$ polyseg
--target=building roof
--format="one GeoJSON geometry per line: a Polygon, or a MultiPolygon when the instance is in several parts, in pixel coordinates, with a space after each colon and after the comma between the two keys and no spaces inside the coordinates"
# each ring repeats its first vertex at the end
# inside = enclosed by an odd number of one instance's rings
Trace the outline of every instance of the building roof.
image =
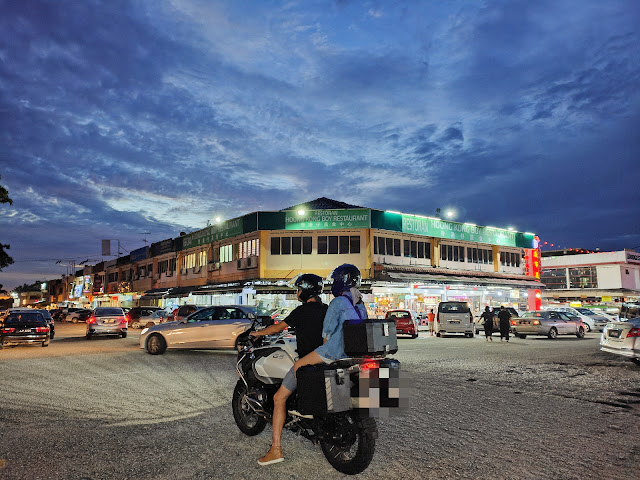
{"type": "Polygon", "coordinates": [[[300,208],[304,208],[308,210],[323,210],[340,209],[363,208],[367,208],[355,205],[354,205],[324,197],[319,197],[319,198],[303,203],[286,208],[285,208],[280,211],[292,210],[296,210],[300,208]]]}

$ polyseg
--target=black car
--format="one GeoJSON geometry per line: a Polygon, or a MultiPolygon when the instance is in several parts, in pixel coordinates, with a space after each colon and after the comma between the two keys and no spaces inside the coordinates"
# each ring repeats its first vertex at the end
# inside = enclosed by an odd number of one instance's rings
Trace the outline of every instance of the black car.
{"type": "Polygon", "coordinates": [[[55,335],[55,328],[54,319],[49,311],[44,309],[38,309],[38,310],[27,308],[19,307],[9,309],[8,314],[13,313],[25,313],[34,312],[42,314],[49,326],[50,330],[50,339],[52,340],[55,335]]]}
{"type": "Polygon", "coordinates": [[[50,336],[50,330],[48,322],[42,312],[35,311],[21,312],[11,313],[0,322],[0,349],[5,345],[26,344],[40,344],[44,347],[49,346],[50,336]]]}

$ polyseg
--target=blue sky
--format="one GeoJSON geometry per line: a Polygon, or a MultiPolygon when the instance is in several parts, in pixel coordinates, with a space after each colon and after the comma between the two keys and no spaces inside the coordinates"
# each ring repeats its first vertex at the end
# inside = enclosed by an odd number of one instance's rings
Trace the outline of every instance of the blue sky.
{"type": "Polygon", "coordinates": [[[636,1],[564,0],[536,1],[200,1],[196,0],[0,2],[0,184],[8,189],[14,205],[0,204],[0,242],[9,244],[15,263],[0,272],[0,283],[6,288],[66,274],[65,264],[90,258],[100,262],[100,239],[117,237],[128,250],[203,227],[217,214],[227,219],[257,210],[275,210],[323,196],[367,207],[431,215],[439,208],[455,207],[460,221],[531,231],[560,246],[607,250],[640,247],[640,4],[636,1]]]}

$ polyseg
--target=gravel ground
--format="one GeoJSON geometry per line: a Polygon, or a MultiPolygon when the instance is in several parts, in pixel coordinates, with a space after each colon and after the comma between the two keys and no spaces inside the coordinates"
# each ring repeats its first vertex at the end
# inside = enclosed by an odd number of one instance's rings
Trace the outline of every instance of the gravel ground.
{"type": "MultiPolygon", "coordinates": [[[[150,356],[138,348],[135,330],[125,339],[83,340],[84,325],[58,324],[56,338],[48,348],[24,346],[0,350],[0,479],[317,479],[344,478],[324,460],[320,447],[287,431],[283,438],[286,462],[266,467],[257,466],[256,459],[265,453],[270,443],[270,427],[257,437],[245,437],[235,426],[229,404],[236,379],[234,353],[196,351],[150,356]]],[[[489,343],[482,338],[440,338],[421,335],[418,340],[401,339],[397,357],[412,382],[411,408],[379,422],[379,436],[373,461],[367,470],[354,478],[380,479],[413,478],[440,479],[605,479],[638,478],[640,465],[640,368],[628,361],[599,351],[597,333],[588,334],[585,340],[566,337],[553,340],[531,338],[489,343]]]]}

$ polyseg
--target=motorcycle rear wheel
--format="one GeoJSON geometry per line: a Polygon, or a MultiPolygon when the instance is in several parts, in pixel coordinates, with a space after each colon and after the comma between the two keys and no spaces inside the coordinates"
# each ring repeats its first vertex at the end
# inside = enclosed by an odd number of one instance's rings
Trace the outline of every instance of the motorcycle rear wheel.
{"type": "Polygon", "coordinates": [[[245,384],[240,380],[239,380],[234,390],[232,401],[232,408],[235,422],[240,430],[245,434],[249,436],[257,435],[263,431],[267,422],[264,418],[253,411],[247,402],[246,398],[247,390],[245,384]]]}
{"type": "Polygon", "coordinates": [[[376,427],[374,418],[366,418],[359,420],[354,412],[348,412],[340,422],[336,422],[335,427],[338,431],[332,432],[333,437],[319,441],[324,455],[333,468],[344,474],[353,475],[363,472],[369,465],[375,452],[375,435],[376,427]]]}

